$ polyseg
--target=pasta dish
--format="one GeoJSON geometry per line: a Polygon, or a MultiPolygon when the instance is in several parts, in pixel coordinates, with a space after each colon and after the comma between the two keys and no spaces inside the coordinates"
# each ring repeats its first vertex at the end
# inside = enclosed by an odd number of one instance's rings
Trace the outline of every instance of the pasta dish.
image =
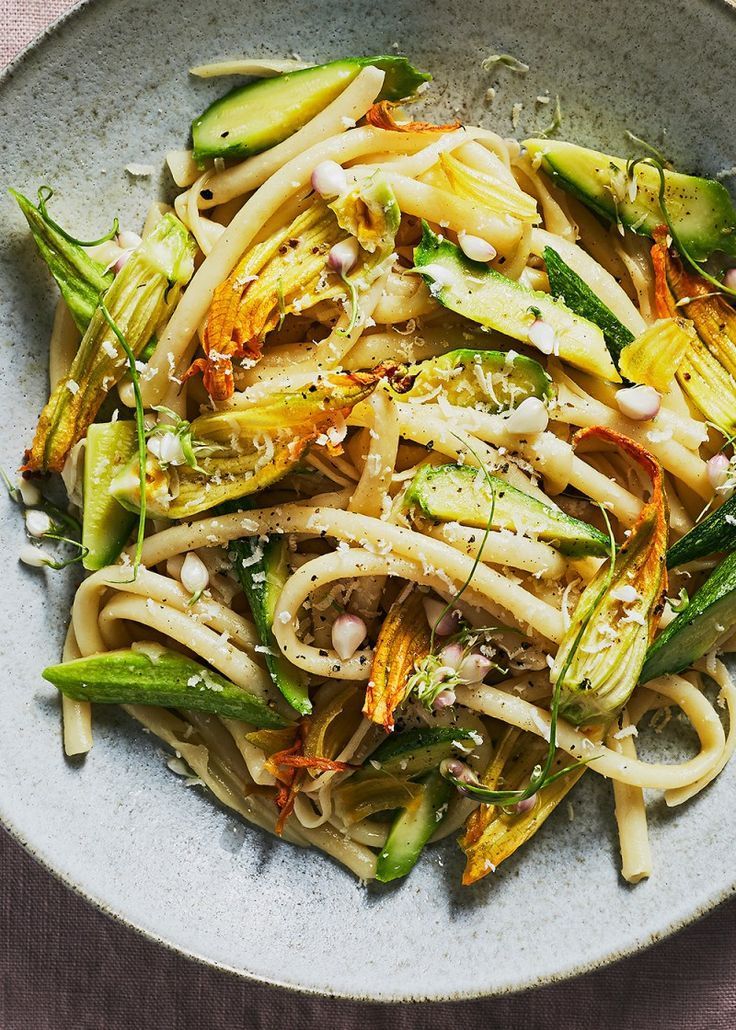
{"type": "Polygon", "coordinates": [[[645,791],[662,792],[667,806],[681,806],[715,779],[734,752],[736,693],[724,659],[736,629],[736,268],[736,212],[722,183],[675,170],[654,148],[639,142],[635,158],[615,157],[560,140],[559,118],[539,136],[519,142],[482,127],[411,120],[411,107],[430,77],[395,55],[337,60],[321,66],[246,60],[206,66],[195,73],[251,75],[192,123],[192,149],[169,154],[173,203],[152,202],[144,224],[83,241],[58,221],[47,185],[34,200],[13,191],[60,295],[50,343],[50,393],[10,494],[23,509],[28,540],[20,559],[43,570],[82,566],[61,662],[42,673],[60,694],[66,754],[83,755],[92,747],[92,705],[117,704],[170,748],[170,768],[246,819],[296,846],[320,848],[364,880],[390,881],[408,874],[427,845],[453,835],[466,855],[465,884],[484,878],[529,840],[557,807],[569,808],[581,776],[610,780],[624,879],[635,883],[652,872],[645,791]],[[674,709],[693,727],[698,747],[675,763],[637,755],[638,735],[664,732],[674,709]]]}

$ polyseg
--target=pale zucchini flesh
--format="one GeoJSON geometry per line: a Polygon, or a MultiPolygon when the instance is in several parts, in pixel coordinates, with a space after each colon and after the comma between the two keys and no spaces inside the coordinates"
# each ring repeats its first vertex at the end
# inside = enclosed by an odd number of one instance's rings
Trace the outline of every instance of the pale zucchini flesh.
{"type": "Polygon", "coordinates": [[[450,465],[432,466],[422,466],[413,478],[406,494],[406,505],[417,507],[426,518],[443,522],[455,522],[485,530],[492,510],[491,528],[509,530],[547,542],[564,554],[576,557],[591,555],[605,557],[610,551],[609,539],[593,526],[569,516],[520,491],[502,479],[471,466],[450,465]]]}
{"type": "Polygon", "coordinates": [[[458,726],[450,727],[429,727],[397,733],[387,738],[371,755],[370,768],[375,768],[374,763],[384,772],[405,777],[418,776],[438,767],[443,760],[452,756],[455,751],[470,747],[466,742],[474,740],[474,732],[458,726]]]}
{"type": "Polygon", "coordinates": [[[444,306],[469,319],[530,346],[535,346],[530,337],[531,327],[538,318],[551,327],[555,335],[555,354],[576,367],[611,382],[621,381],[607,347],[603,333],[598,326],[571,311],[565,304],[546,293],[529,289],[485,264],[469,260],[457,246],[435,234],[425,222],[422,238],[414,253],[415,267],[425,277],[432,295],[444,306]]]}
{"type": "Polygon", "coordinates": [[[404,57],[394,55],[359,58],[348,58],[292,72],[240,86],[216,101],[192,123],[194,158],[199,161],[215,157],[243,157],[256,154],[277,145],[297,131],[335,99],[366,66],[375,66],[385,71],[385,80],[378,99],[395,101],[409,97],[430,77],[416,70],[404,57]]]}
{"type": "Polygon", "coordinates": [[[82,543],[85,550],[82,564],[86,570],[98,570],[115,562],[123,549],[137,520],[137,516],[122,506],[110,493],[110,484],[117,474],[125,467],[137,450],[137,437],[135,423],[131,421],[119,421],[108,423],[97,423],[90,426],[86,435],[83,489],[83,530],[82,543]]]}
{"type": "Polygon", "coordinates": [[[494,413],[514,408],[530,396],[545,400],[551,399],[553,392],[550,378],[538,362],[524,355],[497,351],[484,351],[465,348],[455,350],[407,368],[399,384],[391,383],[404,400],[412,401],[423,397],[431,398],[440,390],[443,397],[454,406],[479,407],[494,413]]]}
{"type": "MultiPolygon", "coordinates": [[[[541,161],[541,167],[559,185],[608,221],[618,221],[632,231],[649,236],[666,221],[659,202],[660,176],[658,169],[650,164],[638,163],[634,170],[636,189],[628,193],[627,160],[566,142],[546,139],[527,139],[524,144],[530,157],[541,161]]],[[[703,260],[716,250],[736,257],[736,213],[728,192],[721,182],[664,169],[666,205],[679,240],[695,260],[703,260]]]]}
{"type": "Polygon", "coordinates": [[[436,769],[424,776],[421,782],[422,790],[415,799],[395,817],[385,844],[378,857],[376,877],[380,882],[388,882],[407,875],[416,863],[424,847],[434,833],[444,817],[453,789],[436,769]]]}
{"type": "Polygon", "coordinates": [[[273,534],[262,544],[257,537],[233,541],[230,546],[230,555],[234,568],[248,601],[262,644],[266,649],[264,656],[269,673],[274,683],[290,705],[302,715],[310,714],[312,707],[309,697],[306,674],[291,664],[280,651],[273,632],[273,621],[277,601],[289,574],[286,562],[287,543],[283,536],[273,534]]]}
{"type": "Polygon", "coordinates": [[[687,668],[713,648],[720,639],[736,626],[736,552],[732,552],[717,568],[692,598],[686,608],[665,629],[649,649],[639,681],[643,683],[662,675],[677,673],[687,668]]]}

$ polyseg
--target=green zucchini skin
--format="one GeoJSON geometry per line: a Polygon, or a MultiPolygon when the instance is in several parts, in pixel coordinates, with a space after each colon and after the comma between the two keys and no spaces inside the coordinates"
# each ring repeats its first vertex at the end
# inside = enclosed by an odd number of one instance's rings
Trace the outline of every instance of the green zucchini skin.
{"type": "Polygon", "coordinates": [[[495,413],[517,407],[525,398],[534,397],[543,400],[551,399],[553,392],[550,378],[538,362],[526,356],[498,351],[485,351],[461,348],[409,367],[406,371],[406,380],[413,380],[408,389],[396,389],[407,400],[430,393],[438,386],[442,387],[444,397],[452,404],[463,406],[483,405],[487,411],[495,413]],[[477,365],[484,375],[502,374],[502,380],[493,386],[497,403],[483,390],[475,376],[473,368],[477,365]]]}
{"type": "Polygon", "coordinates": [[[250,723],[260,728],[279,728],[286,725],[286,721],[260,698],[246,691],[225,678],[176,652],[161,648],[152,653],[139,650],[121,650],[83,658],[46,668],[41,675],[63,694],[77,700],[111,704],[140,704],[202,711],[250,723]]]}
{"type": "Polygon", "coordinates": [[[118,503],[109,491],[112,480],[126,466],[137,450],[137,437],[135,423],[131,421],[119,421],[112,423],[95,423],[88,428],[86,440],[83,493],[83,529],[82,544],[87,550],[82,562],[86,570],[98,570],[114,563],[123,549],[138,517],[118,503]]]}
{"type": "MultiPolygon", "coordinates": [[[[438,767],[442,761],[452,756],[459,745],[463,745],[465,741],[473,741],[474,735],[473,731],[459,727],[427,727],[395,734],[384,741],[370,756],[370,762],[377,762],[382,772],[409,778],[421,775],[438,767]]],[[[375,767],[369,764],[365,771],[373,771],[375,767]]]]}
{"type": "Polygon", "coordinates": [[[661,675],[680,672],[691,665],[711,649],[724,632],[736,624],[736,552],[729,555],[715,570],[693,597],[687,606],[656,640],[649,649],[639,681],[643,683],[661,675]]]}
{"type": "Polygon", "coordinates": [[[416,863],[424,847],[441,823],[452,793],[452,785],[442,777],[438,770],[432,770],[421,780],[422,791],[419,797],[408,807],[400,811],[395,818],[377,862],[376,878],[381,882],[386,883],[407,875],[416,863]]]}
{"type": "Polygon", "coordinates": [[[411,96],[432,77],[417,70],[406,58],[399,56],[377,56],[357,58],[348,58],[256,81],[236,88],[212,104],[192,124],[194,159],[199,161],[216,157],[242,157],[254,155],[278,144],[300,129],[338,96],[365,66],[375,66],[385,71],[385,80],[378,100],[397,101],[411,96]]]}
{"type": "Polygon", "coordinates": [[[728,551],[736,546],[736,494],[719,507],[668,549],[667,556],[667,567],[672,568],[717,552],[728,551]]]}
{"type": "Polygon", "coordinates": [[[432,466],[424,465],[413,477],[406,494],[406,506],[416,505],[427,518],[441,521],[456,522],[485,530],[493,504],[492,528],[528,532],[557,548],[563,554],[576,557],[592,555],[604,557],[611,551],[608,538],[594,527],[548,506],[512,486],[499,477],[489,475],[495,491],[495,505],[491,488],[485,477],[480,481],[479,471],[476,467],[454,465],[432,466]]]}
{"type": "Polygon", "coordinates": [[[558,253],[552,247],[544,247],[543,255],[548,275],[551,293],[556,297],[562,299],[568,308],[577,314],[599,326],[602,331],[611,356],[618,370],[621,350],[635,339],[634,335],[598,297],[577,273],[567,265],[558,253]]]}
{"type": "Polygon", "coordinates": [[[306,674],[287,661],[280,652],[272,628],[275,609],[279,596],[288,576],[286,561],[286,539],[274,533],[261,545],[257,537],[245,538],[230,544],[230,553],[233,566],[248,600],[262,644],[268,649],[264,656],[272,680],[289,704],[301,715],[310,714],[312,707],[309,697],[306,674]],[[260,551],[260,556],[254,561],[260,551]]]}
{"type": "Polygon", "coordinates": [[[555,332],[559,356],[579,368],[608,381],[619,382],[620,377],[610,356],[601,328],[578,315],[547,293],[533,290],[503,275],[488,265],[469,260],[458,246],[438,235],[424,221],[422,237],[414,252],[415,269],[425,278],[432,296],[445,307],[469,319],[531,346],[529,332],[536,318],[542,318],[555,332]]]}
{"type": "MultiPolygon", "coordinates": [[[[646,164],[638,164],[635,171],[637,194],[632,201],[626,193],[626,160],[563,141],[544,139],[527,139],[524,144],[531,158],[541,160],[541,167],[560,186],[609,222],[619,220],[623,225],[640,235],[651,236],[654,230],[666,222],[659,203],[660,176],[657,168],[646,164]],[[613,188],[612,174],[622,185],[622,189],[613,188]]],[[[729,193],[720,182],[665,169],[665,200],[678,238],[695,260],[704,260],[716,250],[736,257],[736,214],[729,193]]]]}

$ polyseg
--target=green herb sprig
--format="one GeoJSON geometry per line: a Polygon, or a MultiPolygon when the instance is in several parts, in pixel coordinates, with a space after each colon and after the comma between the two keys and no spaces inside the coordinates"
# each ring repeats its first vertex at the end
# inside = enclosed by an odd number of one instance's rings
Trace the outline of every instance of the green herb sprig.
{"type": "Polygon", "coordinates": [[[140,388],[140,380],[136,364],[136,358],[123,333],[113,318],[101,297],[99,306],[104,319],[111,328],[127,357],[135,401],[135,417],[138,448],[140,501],[138,526],[132,579],[135,580],[140,566],[145,534],[146,508],[147,508],[146,493],[147,443],[143,401],[140,388]]]}
{"type": "Polygon", "coordinates": [[[66,240],[70,243],[85,248],[96,246],[115,238],[119,232],[119,219],[115,216],[112,228],[108,233],[97,239],[89,241],[84,241],[74,237],[52,219],[47,210],[47,203],[55,194],[51,187],[45,185],[38,188],[38,210],[47,223],[66,240]]]}
{"type": "Polygon", "coordinates": [[[638,136],[629,130],[625,130],[625,136],[632,142],[647,152],[649,156],[653,158],[662,165],[663,168],[670,168],[671,164],[662,151],[642,138],[638,136]]]}

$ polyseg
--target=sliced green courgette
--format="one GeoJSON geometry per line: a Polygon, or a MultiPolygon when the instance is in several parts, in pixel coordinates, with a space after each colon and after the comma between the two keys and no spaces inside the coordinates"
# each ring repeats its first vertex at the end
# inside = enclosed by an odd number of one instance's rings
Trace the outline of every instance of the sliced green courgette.
{"type": "Polygon", "coordinates": [[[499,331],[530,346],[535,346],[529,332],[539,319],[554,332],[554,353],[575,366],[609,381],[618,382],[620,378],[609,354],[601,329],[590,321],[577,315],[563,304],[548,294],[532,290],[502,275],[487,265],[469,260],[457,246],[437,235],[424,223],[422,238],[414,253],[415,266],[428,282],[431,293],[442,305],[480,324],[499,331]]]}
{"type": "Polygon", "coordinates": [[[312,707],[309,697],[306,674],[294,666],[281,654],[272,629],[275,609],[279,596],[288,577],[288,570],[286,561],[287,545],[285,537],[273,534],[262,544],[257,537],[247,538],[231,543],[230,550],[233,566],[248,600],[262,644],[266,649],[264,655],[267,667],[274,683],[291,706],[302,715],[310,714],[312,707]]]}
{"type": "Polygon", "coordinates": [[[438,767],[440,763],[458,750],[463,751],[470,750],[465,742],[470,740],[474,746],[476,735],[474,731],[456,727],[427,727],[395,734],[387,738],[371,756],[366,771],[375,769],[378,765],[381,771],[393,775],[403,776],[408,778],[418,776],[438,767]]]}
{"type": "Polygon", "coordinates": [[[137,439],[135,423],[131,421],[92,424],[87,431],[85,452],[83,494],[83,547],[88,549],[82,564],[87,570],[97,570],[112,564],[120,554],[138,517],[120,505],[109,492],[111,482],[137,451],[137,439]]]}
{"type": "Polygon", "coordinates": [[[409,367],[391,386],[409,400],[435,395],[439,389],[450,404],[473,407],[481,404],[486,410],[495,413],[516,407],[526,398],[550,399],[553,393],[550,378],[539,363],[532,359],[513,352],[481,351],[470,349],[458,349],[409,367]]]}
{"type": "Polygon", "coordinates": [[[441,762],[458,752],[465,755],[480,742],[474,731],[457,727],[426,727],[396,734],[386,739],[361,768],[338,786],[335,792],[336,807],[346,824],[352,824],[377,813],[406,807],[422,794],[422,786],[413,779],[437,771],[441,762]]]}
{"type": "Polygon", "coordinates": [[[378,56],[345,59],[264,79],[238,87],[214,103],[192,123],[192,132],[195,160],[217,157],[241,157],[256,154],[280,143],[301,128],[336,98],[366,66],[375,66],[385,71],[385,80],[378,99],[396,101],[412,96],[421,84],[429,80],[430,76],[415,69],[406,58],[398,56],[378,56]]]}
{"type": "MultiPolygon", "coordinates": [[[[657,168],[643,163],[637,164],[634,173],[635,187],[630,185],[626,160],[562,141],[530,138],[523,143],[532,159],[539,158],[543,169],[559,185],[607,220],[620,222],[632,231],[649,236],[666,222],[659,202],[660,176],[657,168]]],[[[679,239],[695,260],[703,260],[716,250],[736,257],[736,214],[729,193],[720,182],[665,170],[665,201],[679,239]]]]}
{"type": "Polygon", "coordinates": [[[648,652],[640,678],[642,683],[664,674],[676,673],[690,666],[712,648],[725,632],[736,626],[736,551],[721,563],[692,598],[687,606],[653,643],[648,652]]]}
{"type": "Polygon", "coordinates": [[[728,551],[736,546],[736,494],[669,548],[666,559],[668,568],[672,568],[718,552],[728,551]]]}
{"type": "Polygon", "coordinates": [[[545,247],[543,253],[552,295],[563,300],[569,309],[598,326],[602,331],[610,354],[617,368],[621,350],[634,340],[634,334],[618,320],[615,315],[574,270],[570,268],[553,248],[545,247]]]}
{"type": "Polygon", "coordinates": [[[283,727],[287,722],[261,698],[246,691],[225,678],[176,652],[152,644],[138,649],[114,651],[79,659],[46,668],[42,675],[65,695],[75,699],[100,703],[157,705],[162,707],[203,711],[251,723],[259,727],[283,727]]]}
{"type": "Polygon", "coordinates": [[[380,882],[388,882],[407,875],[416,863],[424,847],[442,821],[452,793],[452,786],[434,769],[420,781],[422,790],[395,818],[384,846],[378,857],[376,877],[380,882]]]}
{"type": "Polygon", "coordinates": [[[427,518],[445,522],[454,522],[485,529],[493,505],[492,528],[509,530],[534,537],[551,544],[564,554],[576,557],[589,555],[606,556],[610,550],[609,538],[592,526],[554,509],[508,484],[505,480],[491,475],[487,477],[475,467],[455,465],[431,466],[425,465],[416,473],[409,486],[405,499],[407,506],[416,505],[427,518]]]}

